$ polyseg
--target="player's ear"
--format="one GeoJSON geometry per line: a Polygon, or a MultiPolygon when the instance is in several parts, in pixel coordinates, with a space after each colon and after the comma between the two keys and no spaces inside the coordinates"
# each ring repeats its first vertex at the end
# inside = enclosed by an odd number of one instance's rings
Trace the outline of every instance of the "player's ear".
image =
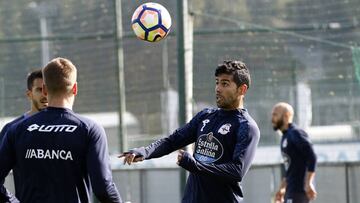
{"type": "Polygon", "coordinates": [[[47,97],[48,93],[47,89],[44,83],[42,85],[42,93],[45,97],[46,95],[47,97]]]}
{"type": "Polygon", "coordinates": [[[286,111],[283,113],[284,120],[288,122],[289,122],[290,118],[291,114],[290,116],[290,112],[286,111]]]}
{"type": "Polygon", "coordinates": [[[238,90],[241,95],[245,95],[247,91],[248,87],[246,84],[243,84],[239,86],[238,89],[238,90]]]}
{"type": "Polygon", "coordinates": [[[27,98],[31,99],[32,98],[32,94],[31,90],[28,90],[27,88],[26,93],[27,98]]]}
{"type": "Polygon", "coordinates": [[[78,90],[77,86],[77,82],[75,82],[72,88],[72,93],[75,95],[77,95],[78,90]]]}

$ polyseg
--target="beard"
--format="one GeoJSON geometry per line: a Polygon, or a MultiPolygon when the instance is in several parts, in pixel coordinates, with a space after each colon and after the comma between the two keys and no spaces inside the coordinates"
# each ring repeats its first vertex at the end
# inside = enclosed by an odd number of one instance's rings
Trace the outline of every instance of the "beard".
{"type": "Polygon", "coordinates": [[[236,99],[232,97],[226,98],[221,96],[217,96],[220,98],[216,100],[217,107],[225,109],[228,109],[233,108],[234,104],[235,102],[236,104],[236,99]]]}
{"type": "Polygon", "coordinates": [[[283,120],[280,120],[276,122],[273,126],[273,130],[275,131],[280,130],[281,126],[283,126],[284,123],[283,120]]]}
{"type": "Polygon", "coordinates": [[[44,101],[40,101],[34,100],[33,101],[32,100],[33,104],[37,111],[40,111],[46,108],[48,106],[43,104],[44,101]]]}

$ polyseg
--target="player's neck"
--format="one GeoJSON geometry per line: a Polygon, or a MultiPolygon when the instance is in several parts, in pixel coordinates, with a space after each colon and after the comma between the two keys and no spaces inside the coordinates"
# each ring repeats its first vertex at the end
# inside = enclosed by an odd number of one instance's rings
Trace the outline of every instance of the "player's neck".
{"type": "Polygon", "coordinates": [[[239,103],[235,103],[232,105],[226,108],[222,108],[223,110],[228,111],[239,109],[243,109],[244,108],[243,103],[241,100],[239,103]]]}
{"type": "Polygon", "coordinates": [[[283,132],[287,131],[289,127],[290,123],[289,122],[285,122],[282,127],[281,130],[283,132]]]}
{"type": "Polygon", "coordinates": [[[244,107],[244,100],[242,99],[241,98],[237,104],[236,109],[243,109],[244,107]]]}
{"type": "Polygon", "coordinates": [[[48,98],[48,106],[52,107],[65,108],[72,109],[74,101],[74,98],[73,97],[69,97],[67,98],[48,98]]]}
{"type": "Polygon", "coordinates": [[[33,108],[31,110],[25,113],[26,115],[30,116],[38,112],[38,110],[33,108]]]}

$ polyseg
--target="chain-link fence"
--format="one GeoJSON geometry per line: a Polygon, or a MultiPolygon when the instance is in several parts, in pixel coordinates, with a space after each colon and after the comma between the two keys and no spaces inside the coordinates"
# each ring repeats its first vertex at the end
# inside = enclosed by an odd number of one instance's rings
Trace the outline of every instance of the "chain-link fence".
{"type": "MultiPolygon", "coordinates": [[[[346,136],[334,135],[331,139],[320,133],[313,136],[320,136],[320,141],[359,140],[359,67],[357,50],[359,35],[359,1],[348,1],[255,1],[236,0],[223,2],[213,1],[193,1],[189,7],[194,19],[194,100],[195,112],[206,106],[215,106],[213,76],[216,65],[226,59],[240,59],[245,61],[251,70],[253,82],[246,99],[246,106],[259,125],[262,133],[261,145],[278,143],[269,122],[271,106],[278,101],[287,101],[296,107],[296,122],[305,127],[321,126],[325,133],[328,126],[340,125],[349,132],[346,136]]],[[[74,109],[81,113],[90,113],[117,112],[119,108],[119,100],[116,45],[115,1],[76,1],[72,0],[50,1],[4,1],[0,2],[0,73],[1,117],[14,117],[21,114],[29,108],[24,94],[26,73],[33,69],[41,67],[50,59],[58,56],[67,57],[74,61],[79,70],[79,92],[74,109]]],[[[178,96],[176,27],[176,1],[157,1],[168,9],[173,19],[173,24],[170,36],[164,41],[157,43],[146,43],[135,38],[131,31],[130,22],[131,16],[136,7],[145,1],[126,1],[121,1],[124,36],[123,40],[126,102],[129,145],[134,146],[145,143],[168,134],[177,127],[177,102],[178,96]]],[[[108,129],[114,140],[113,151],[118,148],[117,125],[116,120],[108,129]]]]}

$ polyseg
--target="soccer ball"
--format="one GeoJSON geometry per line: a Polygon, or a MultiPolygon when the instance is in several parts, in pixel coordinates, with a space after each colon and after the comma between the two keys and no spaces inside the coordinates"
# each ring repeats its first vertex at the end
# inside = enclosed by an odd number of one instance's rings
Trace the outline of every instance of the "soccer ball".
{"type": "Polygon", "coordinates": [[[132,17],[132,28],[134,32],[139,39],[151,42],[155,42],[165,38],[168,34],[170,30],[171,24],[171,17],[169,13],[166,8],[159,4],[150,2],[149,3],[145,3],[139,6],[135,11],[132,17]]]}

